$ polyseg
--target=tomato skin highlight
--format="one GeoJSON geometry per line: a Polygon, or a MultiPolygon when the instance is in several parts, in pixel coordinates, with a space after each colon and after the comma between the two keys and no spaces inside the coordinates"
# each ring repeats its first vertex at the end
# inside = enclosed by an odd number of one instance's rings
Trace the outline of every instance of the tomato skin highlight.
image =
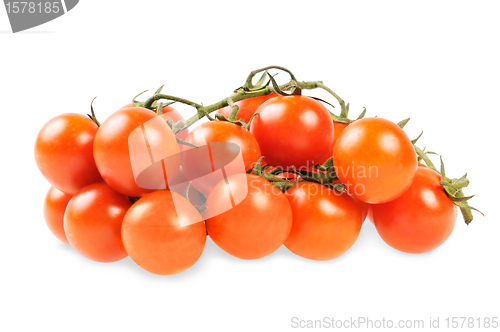
{"type": "Polygon", "coordinates": [[[361,207],[346,193],[337,193],[332,189],[313,182],[303,182],[292,187],[284,193],[292,207],[293,217],[293,224],[290,234],[284,244],[292,252],[302,257],[314,260],[329,260],[338,257],[346,252],[355,242],[360,232],[363,221],[361,207]]]}
{"type": "Polygon", "coordinates": [[[419,167],[411,186],[403,195],[391,202],[371,206],[373,221],[379,234],[385,242],[395,249],[408,253],[422,253],[430,251],[442,245],[450,236],[456,223],[457,211],[456,207],[446,194],[440,183],[440,175],[431,169],[419,167]]]}
{"type": "Polygon", "coordinates": [[[36,164],[44,177],[56,188],[68,194],[75,194],[84,187],[90,184],[102,181],[101,175],[99,173],[95,164],[92,149],[94,140],[98,127],[94,122],[84,115],[73,113],[65,113],[57,116],[48,121],[41,129],[36,139],[34,151],[36,164]]]}
{"type": "Polygon", "coordinates": [[[95,183],[84,188],[72,198],[67,207],[64,217],[64,229],[69,242],[76,250],[80,254],[92,260],[99,262],[113,262],[125,258],[127,254],[123,246],[121,238],[121,226],[125,214],[132,204],[127,196],[121,194],[115,191],[105,183],[95,183]]]}
{"type": "Polygon", "coordinates": [[[67,206],[72,197],[72,195],[67,194],[59,190],[53,186],[51,186],[48,191],[45,197],[43,206],[43,210],[44,218],[49,229],[55,237],[59,239],[62,243],[70,244],[66,236],[64,229],[64,214],[67,206]]]}
{"type": "MultiPolygon", "coordinates": [[[[134,177],[129,150],[129,135],[137,128],[158,116],[154,112],[144,108],[135,107],[121,109],[114,113],[107,119],[103,122],[96,135],[94,143],[94,155],[97,167],[105,182],[113,189],[125,195],[133,197],[139,197],[147,193],[155,191],[157,189],[145,188],[138,186],[134,177]]],[[[162,123],[162,127],[154,127],[152,133],[148,133],[148,141],[152,150],[166,150],[170,156],[165,164],[165,172],[173,178],[177,174],[180,164],[180,157],[178,144],[172,131],[166,123],[162,123]]]]}
{"type": "MultiPolygon", "coordinates": [[[[238,125],[223,121],[211,121],[194,128],[187,138],[186,141],[199,147],[205,146],[210,143],[223,142],[233,143],[239,146],[243,158],[244,170],[238,169],[237,165],[225,166],[226,174],[243,173],[254,165],[258,161],[261,156],[260,148],[255,138],[249,131],[238,125]]],[[[182,158],[182,167],[187,179],[193,182],[194,187],[206,196],[208,196],[213,187],[221,180],[216,178],[210,179],[197,180],[200,176],[213,172],[212,163],[216,169],[216,164],[226,164],[231,161],[234,154],[230,147],[215,148],[211,144],[209,152],[212,158],[201,158],[197,154],[183,153],[182,158]]],[[[191,150],[195,148],[183,145],[183,151],[191,150]]]]}
{"type": "Polygon", "coordinates": [[[125,249],[134,262],[144,269],[152,273],[162,275],[170,275],[182,272],[192,266],[199,258],[204,250],[206,239],[206,228],[201,216],[193,205],[177,193],[166,190],[159,190],[144,196],[131,207],[125,216],[122,227],[122,236],[125,249]],[[191,224],[182,227],[180,220],[191,224]]]}
{"type": "Polygon", "coordinates": [[[251,174],[239,174],[228,177],[225,181],[219,182],[210,194],[206,202],[207,212],[219,214],[205,220],[208,234],[219,247],[228,253],[238,258],[250,260],[262,258],[274,252],[285,242],[292,226],[292,211],[285,195],[270,183],[262,178],[251,174]],[[225,204],[229,201],[230,196],[235,200],[243,198],[241,202],[234,206],[225,204]]]}
{"type": "MultiPolygon", "coordinates": [[[[274,93],[266,95],[252,98],[245,99],[234,103],[239,106],[239,108],[237,113],[236,120],[243,119],[247,123],[249,122],[252,116],[255,112],[260,106],[261,104],[270,99],[278,96],[277,94],[274,93]]],[[[220,109],[216,112],[225,115],[225,117],[229,119],[230,114],[232,110],[231,106],[227,106],[220,109]]]]}
{"type": "Polygon", "coordinates": [[[263,103],[257,110],[251,126],[250,130],[255,137],[261,149],[262,154],[269,165],[286,168],[292,166],[299,167],[311,167],[325,159],[331,146],[334,133],[333,123],[328,111],[321,103],[309,97],[303,96],[279,96],[263,103]]]}
{"type": "Polygon", "coordinates": [[[410,186],[417,168],[417,157],[411,142],[403,130],[398,126],[390,121],[380,118],[366,118],[355,121],[346,127],[334,146],[333,155],[333,161],[336,173],[342,183],[346,185],[346,189],[354,198],[370,204],[379,204],[393,200],[402,195],[410,186]]]}

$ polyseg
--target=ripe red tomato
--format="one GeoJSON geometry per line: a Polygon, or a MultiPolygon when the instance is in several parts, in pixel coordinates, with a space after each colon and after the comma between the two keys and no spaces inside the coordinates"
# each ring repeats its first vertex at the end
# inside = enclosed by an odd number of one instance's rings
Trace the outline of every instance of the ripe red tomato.
{"type": "Polygon", "coordinates": [[[417,157],[411,142],[403,130],[395,124],[382,118],[365,118],[356,121],[345,128],[335,144],[333,152],[333,161],[338,178],[345,185],[348,192],[357,199],[367,203],[376,204],[387,202],[395,199],[403,194],[411,184],[417,168],[417,157]]]}
{"type": "Polygon", "coordinates": [[[64,230],[64,214],[68,203],[72,197],[72,195],[67,194],[59,190],[53,186],[51,186],[48,191],[45,197],[43,208],[44,217],[47,225],[51,232],[61,241],[69,245],[69,243],[64,230]]]}
{"type": "Polygon", "coordinates": [[[200,147],[196,149],[183,145],[182,166],[185,174],[188,180],[193,182],[193,186],[207,196],[215,185],[224,178],[222,173],[211,176],[201,178],[202,176],[213,173],[224,166],[225,177],[237,173],[243,173],[250,168],[258,161],[261,156],[259,145],[254,137],[249,131],[238,125],[223,121],[211,121],[202,124],[194,129],[187,138],[186,141],[200,147]],[[240,151],[243,159],[243,166],[241,163],[233,162],[240,151]]]}
{"type": "Polygon", "coordinates": [[[325,158],[320,163],[320,164],[324,164],[328,159],[332,157],[333,153],[333,148],[340,135],[343,131],[349,124],[350,123],[345,123],[337,122],[333,121],[334,129],[334,135],[332,143],[329,152],[325,158]]]}
{"type": "MultiPolygon", "coordinates": [[[[268,100],[272,98],[277,97],[277,94],[274,93],[258,97],[245,99],[234,103],[239,106],[239,111],[238,109],[236,120],[243,119],[247,123],[249,122],[252,116],[261,104],[268,100]]],[[[227,106],[220,109],[216,112],[222,114],[228,119],[232,110],[231,106],[227,106]]]]}
{"type": "Polygon", "coordinates": [[[67,207],[64,217],[64,229],[69,242],[80,254],[92,260],[100,262],[112,262],[117,261],[127,256],[121,240],[121,228],[124,215],[132,204],[128,197],[117,192],[104,183],[95,183],[84,188],[72,198],[67,207]]]}
{"type": "Polygon", "coordinates": [[[207,230],[210,237],[221,249],[234,256],[243,259],[256,259],[264,257],[274,252],[284,243],[290,231],[292,224],[292,212],[289,204],[284,194],[263,178],[248,174],[236,174],[217,184],[208,197],[206,204],[207,210],[205,211],[207,230]]]}
{"type": "MultiPolygon", "coordinates": [[[[166,106],[162,108],[162,115],[163,119],[167,120],[168,119],[172,119],[173,123],[175,123],[179,121],[185,121],[184,117],[174,108],[170,106],[166,106]]],[[[182,140],[186,139],[189,133],[188,129],[186,129],[176,134],[176,136],[182,140]]],[[[136,107],[133,103],[130,103],[118,109],[120,110],[125,108],[136,107]]],[[[156,102],[152,105],[156,107],[156,102]]],[[[156,109],[154,112],[156,113],[156,109]]]]}
{"type": "Polygon", "coordinates": [[[168,178],[173,179],[177,173],[180,163],[179,148],[174,135],[168,125],[153,112],[144,108],[132,107],[119,110],[106,119],[97,132],[94,143],[94,155],[97,167],[105,182],[116,191],[128,196],[138,197],[158,189],[165,189],[168,185],[168,178]],[[161,121],[152,120],[157,118],[161,121]]]}
{"type": "Polygon", "coordinates": [[[34,152],[36,163],[43,176],[55,187],[64,192],[72,195],[77,193],[81,189],[87,185],[102,181],[102,179],[95,165],[92,149],[94,140],[98,127],[94,122],[84,115],[72,113],[67,113],[55,117],[46,123],[40,131],[36,139],[34,152]]]}
{"type": "Polygon", "coordinates": [[[177,193],[165,190],[160,190],[144,196],[131,207],[125,216],[122,228],[122,239],[127,252],[134,262],[149,272],[161,275],[169,275],[179,273],[191,267],[199,258],[204,250],[206,239],[206,229],[201,216],[193,205],[177,193]]]}
{"type": "Polygon", "coordinates": [[[315,260],[327,260],[335,258],[346,252],[355,242],[360,232],[363,221],[361,207],[346,193],[341,194],[330,188],[311,182],[304,182],[291,187],[285,194],[292,208],[293,216],[293,222],[290,234],[285,242],[285,246],[294,253],[302,257],[315,260]]]}
{"type": "Polygon", "coordinates": [[[431,169],[418,167],[412,185],[402,196],[390,202],[371,206],[373,221],[379,234],[386,243],[398,250],[409,253],[422,253],[430,251],[438,247],[448,239],[454,228],[457,214],[456,207],[446,194],[440,183],[440,175],[431,169]]]}
{"type": "Polygon", "coordinates": [[[325,159],[331,146],[334,130],[332,121],[327,109],[319,102],[309,97],[303,96],[279,96],[263,103],[257,110],[258,115],[254,118],[250,130],[255,137],[268,164],[285,168],[290,166],[301,167],[311,167],[325,159]]]}

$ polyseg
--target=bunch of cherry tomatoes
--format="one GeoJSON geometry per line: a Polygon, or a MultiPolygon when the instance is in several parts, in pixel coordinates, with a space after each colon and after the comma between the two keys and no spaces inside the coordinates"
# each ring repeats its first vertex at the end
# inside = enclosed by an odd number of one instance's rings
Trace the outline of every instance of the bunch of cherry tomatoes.
{"type": "Polygon", "coordinates": [[[58,239],[69,244],[85,257],[98,262],[113,262],[129,256],[140,266],[150,272],[163,275],[179,273],[193,265],[203,253],[207,235],[225,252],[242,259],[257,259],[267,256],[283,245],[297,255],[314,260],[330,260],[343,254],[353,245],[367,216],[372,221],[383,240],[396,249],[410,253],[421,253],[433,250],[445,242],[454,229],[458,206],[468,224],[472,219],[471,209],[462,190],[469,182],[467,178],[452,179],[446,176],[443,164],[438,171],[429,158],[429,154],[415,146],[416,140],[410,140],[403,130],[405,121],[397,124],[379,117],[348,119],[349,105],[321,82],[300,82],[285,68],[272,66],[251,72],[245,84],[232,95],[215,104],[206,106],[185,99],[162,94],[160,89],[145,102],[135,101],[122,107],[100,124],[92,108],[90,116],[68,113],[52,118],[41,130],[36,139],[35,158],[41,173],[52,185],[44,200],[44,216],[49,228],[58,239]],[[334,115],[325,106],[328,102],[301,94],[303,90],[324,88],[340,103],[341,115],[334,115]],[[173,101],[195,107],[197,113],[187,121],[171,105],[173,101]],[[269,69],[280,69],[290,74],[290,82],[280,86],[269,73],[269,69]],[[138,159],[149,172],[138,174],[133,165],[138,159]],[[190,126],[204,116],[211,120],[188,130],[190,126]],[[242,157],[238,168],[230,166],[235,155],[242,157]],[[255,85],[251,79],[262,71],[262,77],[255,85]],[[144,154],[134,152],[137,146],[147,147],[144,154]],[[224,177],[210,176],[220,169],[224,177]]]}

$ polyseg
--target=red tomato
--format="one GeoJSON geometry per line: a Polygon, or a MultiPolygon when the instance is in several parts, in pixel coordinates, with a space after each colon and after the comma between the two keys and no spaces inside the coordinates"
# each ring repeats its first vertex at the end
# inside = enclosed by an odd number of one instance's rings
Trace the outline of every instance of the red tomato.
{"type": "MultiPolygon", "coordinates": [[[[252,116],[261,104],[268,100],[272,98],[277,97],[277,94],[274,93],[266,95],[252,98],[245,99],[234,103],[239,106],[239,111],[238,109],[236,120],[243,119],[247,123],[249,122],[252,116]]],[[[231,106],[227,106],[220,109],[216,112],[225,115],[225,117],[229,119],[230,114],[232,110],[231,106]]]]}
{"type": "Polygon", "coordinates": [[[325,163],[328,159],[332,157],[333,153],[333,148],[340,135],[343,131],[349,124],[350,123],[345,123],[337,122],[333,121],[334,129],[334,135],[332,143],[329,152],[322,162],[320,162],[321,165],[325,163]]]}
{"type": "MultiPolygon", "coordinates": [[[[172,119],[173,123],[175,123],[179,121],[185,121],[184,117],[174,108],[170,106],[166,106],[162,108],[162,118],[166,120],[168,119],[172,119]]],[[[186,129],[176,134],[176,136],[182,140],[185,140],[189,134],[188,129],[186,129]]],[[[125,108],[136,107],[133,103],[130,103],[118,109],[120,110],[125,108]]],[[[156,106],[156,103],[154,103],[153,106],[156,106]]],[[[154,112],[156,113],[156,109],[154,112]]]]}
{"type": "Polygon", "coordinates": [[[346,189],[353,197],[366,203],[377,204],[387,202],[395,199],[403,194],[411,184],[417,168],[417,157],[411,142],[403,130],[395,124],[382,118],[365,118],[356,121],[345,128],[335,144],[333,152],[333,161],[337,175],[342,183],[346,185],[346,189]]]}
{"type": "Polygon", "coordinates": [[[43,208],[44,217],[47,225],[51,232],[61,241],[69,245],[69,243],[64,230],[64,214],[68,203],[73,196],[63,192],[52,186],[51,186],[47,193],[45,197],[43,208]]]}
{"type": "Polygon", "coordinates": [[[301,167],[310,167],[324,160],[331,146],[334,131],[332,121],[328,111],[321,103],[309,97],[303,96],[279,96],[263,103],[257,110],[258,115],[254,118],[250,130],[255,137],[268,164],[285,168],[290,166],[301,167]]]}
{"type": "Polygon", "coordinates": [[[409,253],[422,253],[430,251],[438,247],[448,239],[454,228],[457,214],[455,205],[446,194],[440,183],[440,175],[434,171],[423,167],[418,167],[415,177],[411,186],[402,196],[390,202],[371,206],[374,223],[378,232],[384,241],[392,247],[398,250],[409,253]]]}
{"type": "Polygon", "coordinates": [[[285,242],[285,246],[294,253],[302,257],[315,260],[327,260],[335,258],[346,252],[355,242],[360,232],[363,221],[361,207],[346,193],[341,194],[330,188],[311,182],[304,182],[291,187],[285,194],[292,208],[293,216],[293,222],[290,234],[285,242]]]}
{"type": "Polygon", "coordinates": [[[102,181],[102,179],[95,165],[92,149],[94,140],[98,127],[94,122],[84,115],[72,113],[67,113],[55,117],[45,124],[40,131],[36,139],[34,152],[37,166],[43,175],[53,186],[62,191],[69,194],[75,194],[81,189],[87,185],[102,181]]]}
{"type": "Polygon", "coordinates": [[[249,131],[238,125],[223,121],[211,121],[202,124],[194,129],[187,138],[186,141],[200,147],[196,149],[183,145],[182,166],[185,174],[188,180],[193,182],[193,186],[207,196],[213,187],[222,179],[222,175],[218,176],[199,178],[224,167],[225,176],[237,173],[243,173],[250,168],[258,161],[261,156],[259,145],[253,136],[249,131]],[[239,152],[237,147],[239,147],[243,161],[244,166],[239,163],[230,163],[235,159],[239,152]],[[219,143],[231,143],[236,144],[221,144],[219,143]]]}
{"type": "Polygon", "coordinates": [[[144,196],[131,207],[125,216],[122,228],[122,236],[125,249],[134,262],[144,269],[152,273],[162,275],[169,275],[179,273],[191,267],[199,258],[204,250],[206,239],[206,229],[201,216],[193,205],[177,193],[165,190],[160,190],[144,196]]]}
{"type": "Polygon", "coordinates": [[[180,163],[179,149],[175,137],[170,128],[164,121],[154,121],[158,116],[153,112],[144,108],[132,107],[119,110],[111,115],[100,127],[94,140],[94,155],[97,166],[105,182],[115,190],[128,196],[138,197],[158,189],[165,189],[168,185],[168,178],[173,179],[177,173],[180,163]],[[142,127],[142,133],[137,131],[142,127]],[[152,155],[154,163],[150,161],[152,155]],[[139,135],[130,135],[134,132],[139,135]],[[131,154],[128,149],[133,149],[131,154]],[[133,163],[136,170],[134,173],[133,163]],[[143,173],[138,174],[141,169],[143,173]]]}
{"type": "Polygon", "coordinates": [[[211,215],[206,220],[208,234],[219,247],[233,256],[243,259],[256,259],[264,257],[274,252],[284,243],[290,231],[292,224],[292,211],[285,195],[270,183],[262,178],[254,175],[246,174],[238,174],[229,177],[217,184],[207,199],[205,215],[211,215]]]}
{"type": "Polygon", "coordinates": [[[127,196],[125,196],[113,190],[106,183],[95,183],[84,188],[72,198],[67,207],[64,217],[64,229],[69,242],[80,254],[92,260],[100,262],[112,262],[120,260],[127,256],[121,240],[121,228],[124,215],[132,204],[127,196]]]}

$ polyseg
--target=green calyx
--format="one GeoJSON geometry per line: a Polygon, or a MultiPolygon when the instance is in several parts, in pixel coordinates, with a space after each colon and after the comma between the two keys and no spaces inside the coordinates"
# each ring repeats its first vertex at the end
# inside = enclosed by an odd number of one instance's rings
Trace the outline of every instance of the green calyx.
{"type": "Polygon", "coordinates": [[[414,145],[415,150],[420,160],[424,161],[429,169],[436,171],[441,177],[440,183],[447,195],[455,205],[459,207],[465,222],[468,226],[473,219],[472,210],[479,212],[484,216],[482,212],[469,205],[468,202],[474,195],[470,196],[465,196],[463,192],[463,188],[467,187],[470,182],[467,178],[467,174],[457,179],[453,179],[446,176],[444,164],[441,155],[440,158],[440,170],[437,169],[429,158],[427,154],[436,154],[433,152],[426,152],[414,145]]]}
{"type": "Polygon", "coordinates": [[[299,183],[306,182],[314,182],[334,189],[340,192],[345,191],[345,187],[343,184],[337,183],[338,179],[333,166],[332,158],[330,158],[322,165],[316,165],[314,168],[318,170],[317,172],[307,170],[297,169],[293,167],[287,169],[275,168],[269,172],[265,172],[269,165],[262,167],[261,165],[264,157],[261,157],[254,167],[248,170],[247,173],[259,176],[270,182],[283,192],[287,190],[291,187],[299,183]],[[277,176],[278,174],[285,173],[292,173],[302,178],[302,180],[298,180],[288,179],[277,176]]]}

